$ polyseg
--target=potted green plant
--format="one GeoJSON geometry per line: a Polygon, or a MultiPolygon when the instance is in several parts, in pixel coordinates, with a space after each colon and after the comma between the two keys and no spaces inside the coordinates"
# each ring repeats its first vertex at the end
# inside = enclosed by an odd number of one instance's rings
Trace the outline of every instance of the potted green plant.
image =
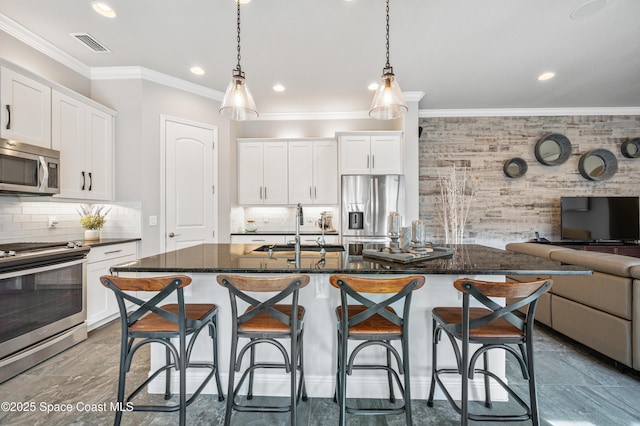
{"type": "Polygon", "coordinates": [[[95,241],[100,239],[100,231],[106,222],[106,216],[110,210],[103,205],[88,205],[86,206],[81,206],[78,212],[80,216],[80,222],[85,231],[84,239],[87,241],[95,241]]]}

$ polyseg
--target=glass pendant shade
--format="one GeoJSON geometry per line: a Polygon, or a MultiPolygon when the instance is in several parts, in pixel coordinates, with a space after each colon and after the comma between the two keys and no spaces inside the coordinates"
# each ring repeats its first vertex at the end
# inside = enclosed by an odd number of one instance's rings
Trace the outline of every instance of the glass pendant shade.
{"type": "Polygon", "coordinates": [[[235,71],[233,77],[227,88],[219,111],[222,116],[238,121],[252,120],[257,118],[259,114],[254,100],[244,77],[236,72],[235,71]]]}
{"type": "Polygon", "coordinates": [[[395,119],[405,114],[408,110],[404,97],[393,73],[386,69],[382,77],[382,81],[375,93],[369,113],[370,117],[380,120],[386,120],[395,119]]]}

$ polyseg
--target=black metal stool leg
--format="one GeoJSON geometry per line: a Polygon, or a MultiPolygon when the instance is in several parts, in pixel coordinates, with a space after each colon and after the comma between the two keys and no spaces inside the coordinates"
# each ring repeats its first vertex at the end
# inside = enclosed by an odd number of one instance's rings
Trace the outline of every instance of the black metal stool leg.
{"type": "Polygon", "coordinates": [[[341,335],[340,351],[339,358],[340,358],[339,365],[340,365],[339,372],[339,376],[340,388],[338,394],[340,413],[339,418],[339,422],[340,426],[346,426],[346,398],[347,354],[347,347],[346,336],[341,335]]]}
{"type": "Polygon", "coordinates": [[[435,390],[436,381],[437,361],[437,353],[438,335],[437,324],[435,320],[432,320],[432,326],[433,330],[432,335],[432,370],[430,388],[427,404],[428,407],[433,407],[433,403],[435,390]]]}
{"type": "Polygon", "coordinates": [[[301,397],[302,401],[307,401],[308,399],[306,388],[305,380],[304,367],[304,352],[303,348],[304,344],[303,345],[304,340],[303,336],[305,331],[300,332],[299,353],[299,359],[300,379],[301,397]]]}
{"type": "Polygon", "coordinates": [[[217,316],[212,317],[212,322],[209,326],[209,329],[212,340],[213,348],[213,359],[215,370],[215,375],[214,379],[216,383],[218,395],[218,399],[220,402],[224,400],[224,395],[221,384],[220,375],[218,347],[217,316]]]}
{"type": "Polygon", "coordinates": [[[533,341],[527,341],[526,344],[527,360],[526,360],[529,377],[528,383],[529,387],[530,402],[531,416],[533,426],[538,426],[540,423],[538,409],[538,404],[535,377],[534,364],[533,341]]]}
{"type": "Polygon", "coordinates": [[[235,372],[237,351],[238,339],[237,335],[233,335],[232,337],[230,355],[230,365],[228,375],[228,388],[226,408],[224,425],[229,426],[230,424],[233,407],[235,403],[235,372]]]}
{"type": "Polygon", "coordinates": [[[408,337],[406,334],[402,336],[402,352],[404,379],[404,395],[403,395],[405,407],[405,413],[407,425],[412,425],[411,394],[410,373],[409,346],[408,337]]]}
{"type": "Polygon", "coordinates": [[[179,426],[185,426],[186,424],[186,372],[188,361],[186,351],[186,336],[181,332],[179,344],[179,359],[175,361],[178,364],[180,373],[179,382],[180,393],[179,396],[179,426]]]}
{"type": "MultiPolygon", "coordinates": [[[[120,353],[120,365],[119,372],[118,387],[117,400],[119,407],[124,407],[124,398],[126,379],[126,373],[125,369],[126,363],[128,357],[127,348],[128,348],[127,341],[127,337],[126,330],[123,330],[122,340],[121,344],[120,353]]],[[[117,409],[114,421],[114,426],[119,426],[121,422],[123,412],[119,409],[117,409]]]]}
{"type": "MultiPolygon", "coordinates": [[[[255,364],[255,345],[252,345],[250,349],[250,367],[251,369],[249,375],[249,383],[248,387],[247,400],[252,400],[253,398],[253,391],[254,375],[254,371],[253,367],[255,364]]],[[[250,339],[252,343],[254,339],[250,339]]]]}
{"type": "Polygon", "coordinates": [[[290,374],[290,421],[292,426],[296,424],[297,414],[297,378],[298,352],[298,336],[292,335],[290,341],[291,345],[290,350],[290,366],[289,364],[290,374]]]}
{"type": "MultiPolygon", "coordinates": [[[[165,391],[164,398],[165,400],[169,400],[172,396],[171,391],[171,368],[168,368],[165,372],[165,391]]],[[[168,347],[165,347],[165,364],[167,365],[171,364],[171,353],[168,347]]]]}
{"type": "MultiPolygon", "coordinates": [[[[389,400],[391,403],[395,403],[396,401],[394,390],[393,377],[391,370],[391,353],[389,349],[386,349],[386,356],[387,368],[388,368],[387,372],[389,388],[389,400]]],[[[390,344],[390,341],[387,340],[386,343],[390,344]]]]}
{"type": "MultiPolygon", "coordinates": [[[[485,401],[485,405],[487,408],[491,408],[492,404],[490,390],[490,377],[488,374],[484,374],[485,401]]],[[[483,356],[484,370],[489,371],[489,364],[488,351],[484,351],[483,356]]]]}

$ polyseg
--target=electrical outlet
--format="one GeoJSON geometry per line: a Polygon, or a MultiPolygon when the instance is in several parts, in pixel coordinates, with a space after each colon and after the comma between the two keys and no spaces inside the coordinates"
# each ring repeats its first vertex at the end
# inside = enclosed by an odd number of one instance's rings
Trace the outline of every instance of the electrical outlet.
{"type": "Polygon", "coordinates": [[[149,217],[149,225],[152,226],[157,226],[157,216],[153,215],[152,215],[150,216],[149,217]]]}
{"type": "Polygon", "coordinates": [[[48,227],[51,228],[55,228],[58,223],[57,217],[55,216],[49,216],[48,221],[48,227]]]}

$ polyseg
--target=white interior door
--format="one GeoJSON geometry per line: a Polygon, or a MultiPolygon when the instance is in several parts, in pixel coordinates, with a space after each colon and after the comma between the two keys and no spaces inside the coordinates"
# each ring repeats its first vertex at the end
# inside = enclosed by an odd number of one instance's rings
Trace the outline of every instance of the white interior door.
{"type": "Polygon", "coordinates": [[[202,243],[216,242],[217,212],[217,197],[215,193],[217,170],[217,128],[210,126],[162,116],[161,123],[164,131],[165,159],[165,249],[170,251],[202,243]]]}

